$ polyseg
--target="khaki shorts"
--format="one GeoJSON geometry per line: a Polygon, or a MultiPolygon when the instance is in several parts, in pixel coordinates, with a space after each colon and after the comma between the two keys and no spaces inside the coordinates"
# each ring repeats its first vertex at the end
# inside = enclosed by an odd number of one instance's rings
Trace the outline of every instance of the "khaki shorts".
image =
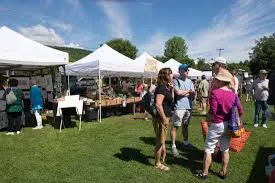
{"type": "Polygon", "coordinates": [[[191,119],[192,110],[190,109],[191,110],[183,109],[178,109],[174,111],[172,118],[173,126],[175,127],[179,127],[183,125],[181,124],[188,125],[191,119]]]}

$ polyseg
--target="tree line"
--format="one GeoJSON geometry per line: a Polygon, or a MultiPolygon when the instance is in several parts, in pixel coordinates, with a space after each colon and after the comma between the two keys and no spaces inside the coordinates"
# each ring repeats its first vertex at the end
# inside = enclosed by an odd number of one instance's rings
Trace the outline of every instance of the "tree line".
{"type": "MultiPolygon", "coordinates": [[[[244,61],[228,63],[229,70],[240,69],[253,73],[251,74],[257,74],[260,69],[275,70],[275,33],[269,36],[265,36],[255,41],[255,45],[248,54],[249,54],[249,60],[244,60],[244,61]]],[[[188,64],[192,67],[203,71],[207,70],[211,70],[211,65],[203,58],[197,58],[197,63],[187,54],[188,48],[186,42],[182,37],[178,36],[174,36],[166,41],[164,51],[164,55],[158,55],[154,56],[158,61],[165,62],[172,58],[179,62],[188,64]]],[[[135,59],[137,56],[138,50],[136,46],[128,40],[119,38],[115,38],[106,42],[105,43],[117,51],[130,58],[135,59]]],[[[71,63],[91,53],[91,51],[87,50],[70,48],[62,47],[52,47],[69,53],[71,63]]],[[[102,46],[103,44],[99,45],[102,46]]]]}

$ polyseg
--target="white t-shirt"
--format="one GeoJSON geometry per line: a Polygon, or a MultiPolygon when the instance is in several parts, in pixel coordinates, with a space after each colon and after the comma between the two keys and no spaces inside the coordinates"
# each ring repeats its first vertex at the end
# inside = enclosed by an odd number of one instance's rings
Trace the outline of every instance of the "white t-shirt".
{"type": "Polygon", "coordinates": [[[261,101],[266,101],[268,99],[269,95],[269,91],[263,88],[268,88],[269,82],[269,80],[268,79],[262,80],[261,81],[258,77],[257,79],[255,79],[253,83],[254,95],[256,99],[256,100],[261,101]]]}

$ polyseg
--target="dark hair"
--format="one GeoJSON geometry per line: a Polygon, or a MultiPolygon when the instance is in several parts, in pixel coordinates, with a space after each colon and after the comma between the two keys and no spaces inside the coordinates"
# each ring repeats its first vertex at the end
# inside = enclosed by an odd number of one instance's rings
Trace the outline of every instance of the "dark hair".
{"type": "Polygon", "coordinates": [[[202,75],[202,79],[206,79],[206,76],[204,75],[202,75]]]}
{"type": "Polygon", "coordinates": [[[10,87],[17,87],[18,85],[18,80],[16,79],[10,79],[9,83],[10,87]]]}
{"type": "Polygon", "coordinates": [[[159,72],[157,82],[159,86],[161,84],[168,85],[168,83],[170,79],[170,74],[172,74],[172,70],[169,68],[162,68],[159,72]]]}

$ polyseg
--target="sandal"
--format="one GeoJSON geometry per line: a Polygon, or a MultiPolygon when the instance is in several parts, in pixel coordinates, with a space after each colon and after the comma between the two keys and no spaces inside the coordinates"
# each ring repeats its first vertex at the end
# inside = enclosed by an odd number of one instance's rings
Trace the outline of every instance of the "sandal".
{"type": "Polygon", "coordinates": [[[227,173],[223,173],[225,172],[221,170],[218,175],[221,179],[226,179],[227,177],[227,173]]]}
{"type": "Polygon", "coordinates": [[[209,175],[204,175],[202,171],[198,172],[196,175],[195,173],[195,177],[199,178],[197,179],[206,180],[208,176],[209,175]]]}
{"type": "Polygon", "coordinates": [[[155,168],[160,170],[163,171],[168,171],[171,169],[169,167],[162,164],[158,164],[160,165],[155,166],[155,168]]]}

